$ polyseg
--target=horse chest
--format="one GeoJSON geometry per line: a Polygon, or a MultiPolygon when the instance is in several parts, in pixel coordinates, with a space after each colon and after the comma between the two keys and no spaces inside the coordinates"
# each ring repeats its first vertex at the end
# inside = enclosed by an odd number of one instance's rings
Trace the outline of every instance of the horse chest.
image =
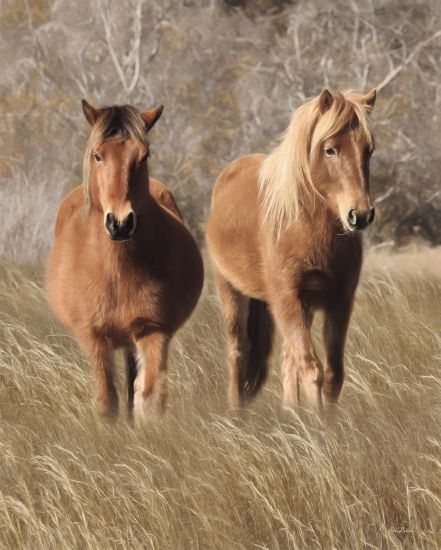
{"type": "Polygon", "coordinates": [[[303,300],[313,306],[319,308],[325,307],[331,301],[338,300],[342,296],[353,289],[356,284],[361,264],[361,244],[354,239],[351,241],[340,242],[339,246],[335,246],[329,249],[328,254],[323,256],[318,260],[306,262],[304,270],[301,277],[300,288],[300,294],[303,300]]]}
{"type": "Polygon", "coordinates": [[[305,272],[302,276],[300,284],[300,289],[299,293],[303,301],[316,307],[321,307],[326,302],[326,298],[332,293],[333,281],[331,277],[323,271],[316,269],[312,269],[305,272]]]}
{"type": "Polygon", "coordinates": [[[132,326],[136,320],[142,318],[156,322],[160,322],[161,299],[161,295],[156,285],[141,281],[122,280],[118,281],[113,280],[109,280],[95,301],[94,314],[97,323],[103,326],[114,327],[117,329],[125,330],[132,326]]]}

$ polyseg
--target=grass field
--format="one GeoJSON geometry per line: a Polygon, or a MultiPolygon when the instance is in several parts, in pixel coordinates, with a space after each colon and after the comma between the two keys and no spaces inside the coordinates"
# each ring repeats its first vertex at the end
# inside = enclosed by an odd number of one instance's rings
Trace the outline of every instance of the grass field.
{"type": "Polygon", "coordinates": [[[160,548],[232,548],[437,548],[441,543],[441,315],[441,251],[436,249],[392,255],[372,252],[367,256],[347,345],[347,378],[339,406],[320,419],[304,411],[281,411],[278,360],[275,354],[271,376],[262,394],[248,410],[235,417],[227,412],[222,329],[215,290],[208,284],[196,314],[175,339],[170,364],[170,399],[165,418],[143,430],[131,428],[123,413],[116,425],[105,424],[93,414],[91,372],[72,339],[56,324],[46,305],[41,273],[2,264],[0,271],[0,548],[160,548]]]}

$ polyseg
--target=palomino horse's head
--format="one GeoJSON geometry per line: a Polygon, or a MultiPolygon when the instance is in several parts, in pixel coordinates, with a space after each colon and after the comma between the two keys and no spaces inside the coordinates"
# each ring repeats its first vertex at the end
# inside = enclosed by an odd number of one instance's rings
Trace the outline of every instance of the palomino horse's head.
{"type": "Polygon", "coordinates": [[[373,138],[367,127],[365,111],[373,109],[377,92],[373,90],[365,96],[354,96],[352,101],[342,94],[332,93],[325,89],[318,98],[319,117],[312,138],[311,178],[317,190],[327,201],[331,208],[339,218],[345,229],[349,231],[362,230],[373,222],[375,213],[369,191],[369,163],[374,150],[373,138]]]}
{"type": "Polygon", "coordinates": [[[280,144],[263,162],[259,176],[264,216],[273,222],[278,229],[296,220],[301,210],[306,209],[313,215],[319,201],[325,204],[348,231],[363,229],[373,222],[375,213],[369,191],[369,162],[374,149],[373,137],[369,130],[367,116],[374,106],[376,95],[375,89],[365,95],[349,92],[331,92],[325,89],[319,96],[305,103],[297,109],[280,144]]]}
{"type": "Polygon", "coordinates": [[[85,117],[92,127],[92,131],[85,154],[84,165],[84,181],[87,205],[102,211],[105,229],[109,238],[115,241],[127,241],[134,235],[138,216],[145,201],[148,180],[147,161],[149,154],[148,133],[161,116],[163,109],[162,105],[142,113],[128,105],[96,109],[84,100],[82,104],[85,117]]]}

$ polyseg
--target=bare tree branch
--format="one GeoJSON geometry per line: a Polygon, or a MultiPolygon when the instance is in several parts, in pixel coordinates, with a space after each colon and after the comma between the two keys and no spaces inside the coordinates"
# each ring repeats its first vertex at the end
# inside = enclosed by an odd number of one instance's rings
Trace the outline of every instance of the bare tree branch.
{"type": "Polygon", "coordinates": [[[129,95],[135,88],[139,78],[140,70],[140,48],[142,29],[142,6],[145,0],[138,0],[135,13],[134,20],[134,30],[133,53],[135,66],[134,70],[134,74],[131,82],[128,88],[129,95]]]}
{"type": "Polygon", "coordinates": [[[441,30],[439,30],[429,38],[419,43],[403,62],[392,70],[391,71],[376,88],[379,93],[382,89],[386,86],[408,65],[409,65],[418,54],[423,47],[427,46],[431,42],[437,38],[441,36],[441,30]]]}
{"type": "Polygon", "coordinates": [[[112,44],[111,37],[111,30],[109,18],[105,14],[103,9],[101,0],[97,0],[100,7],[99,11],[104,27],[107,46],[114,65],[117,73],[120,79],[126,94],[129,94],[129,88],[123,71],[121,66],[119,62],[115,51],[112,44]]]}

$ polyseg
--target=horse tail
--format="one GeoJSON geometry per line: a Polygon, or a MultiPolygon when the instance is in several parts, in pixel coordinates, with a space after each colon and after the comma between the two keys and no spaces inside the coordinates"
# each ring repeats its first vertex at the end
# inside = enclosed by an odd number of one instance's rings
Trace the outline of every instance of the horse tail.
{"type": "Polygon", "coordinates": [[[246,400],[255,396],[266,379],[268,371],[268,360],[271,352],[274,332],[274,323],[266,302],[256,299],[250,298],[247,325],[247,333],[250,346],[246,363],[245,368],[240,374],[239,385],[239,392],[241,399],[246,400]]]}

